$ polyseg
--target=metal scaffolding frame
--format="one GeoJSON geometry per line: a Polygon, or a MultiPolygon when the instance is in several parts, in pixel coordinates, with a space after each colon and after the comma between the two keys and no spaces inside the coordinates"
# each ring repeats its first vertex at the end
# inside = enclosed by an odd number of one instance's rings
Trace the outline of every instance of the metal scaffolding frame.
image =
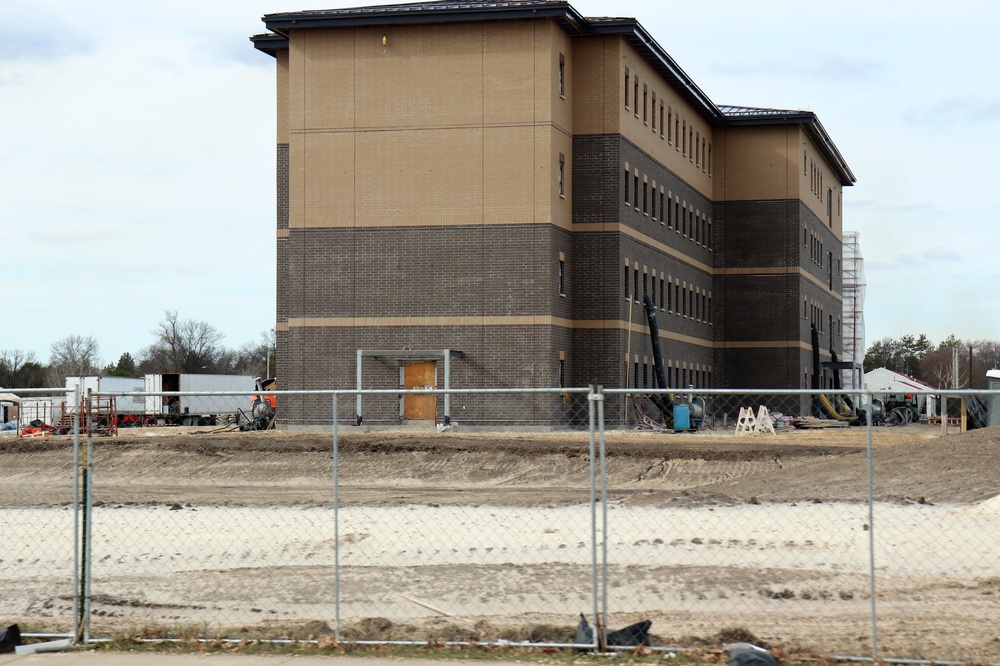
{"type": "Polygon", "coordinates": [[[851,371],[850,381],[845,381],[843,386],[857,389],[862,388],[863,378],[863,362],[866,350],[864,318],[864,305],[866,286],[864,271],[864,263],[859,244],[859,233],[855,231],[845,231],[843,235],[843,302],[842,333],[843,361],[852,363],[855,369],[851,371]]]}

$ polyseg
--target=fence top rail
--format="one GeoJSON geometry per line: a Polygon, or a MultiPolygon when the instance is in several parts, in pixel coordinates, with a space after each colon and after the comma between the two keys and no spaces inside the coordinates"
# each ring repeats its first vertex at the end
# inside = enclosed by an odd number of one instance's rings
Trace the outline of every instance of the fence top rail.
{"type": "MultiPolygon", "coordinates": [[[[832,395],[877,396],[903,393],[916,396],[939,396],[1000,395],[1000,389],[948,389],[891,391],[883,389],[789,389],[767,388],[710,388],[674,387],[662,389],[646,388],[562,387],[508,387],[504,388],[450,388],[410,389],[396,388],[374,389],[327,389],[293,390],[260,389],[228,391],[90,391],[92,397],[181,396],[254,396],[262,394],[281,396],[306,396],[311,395],[334,396],[426,394],[473,395],[490,394],[494,395],[511,394],[572,394],[603,393],[608,395],[661,394],[695,394],[703,396],[739,396],[763,394],[772,395],[832,395]]],[[[74,394],[75,389],[51,388],[0,388],[0,393],[26,396],[58,397],[74,394]]]]}

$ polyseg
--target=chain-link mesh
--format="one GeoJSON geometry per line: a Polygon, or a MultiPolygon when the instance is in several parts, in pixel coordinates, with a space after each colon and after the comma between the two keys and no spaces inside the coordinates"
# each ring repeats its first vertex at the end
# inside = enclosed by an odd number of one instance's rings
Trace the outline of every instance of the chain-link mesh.
{"type": "Polygon", "coordinates": [[[0,522],[0,624],[5,628],[16,621],[25,634],[51,635],[72,633],[75,619],[75,530],[77,515],[74,510],[74,441],[71,433],[62,435],[51,423],[57,422],[66,394],[52,390],[24,389],[2,389],[0,405],[3,411],[0,426],[0,522]]]}
{"type": "MultiPolygon", "coordinates": [[[[74,490],[84,466],[75,466],[71,435],[5,436],[0,440],[0,498],[7,534],[0,547],[0,619],[61,633],[73,627],[75,593],[84,590],[84,614],[96,636],[132,630],[143,635],[305,638],[326,635],[357,641],[461,640],[591,644],[595,627],[608,631],[611,646],[645,639],[659,649],[742,640],[823,654],[995,661],[1000,654],[993,629],[1000,617],[997,486],[988,464],[997,454],[997,431],[989,426],[991,396],[955,395],[935,411],[884,396],[786,391],[746,393],[692,388],[681,390],[364,391],[360,408],[353,392],[273,392],[265,409],[260,395],[207,394],[139,419],[118,420],[113,434],[98,400],[80,399],[81,453],[91,485],[74,490]],[[308,404],[315,432],[270,429],[284,410],[308,404]],[[407,397],[430,398],[430,419],[411,418],[407,397]],[[92,507],[81,530],[74,510],[77,500],[92,507]],[[379,424],[375,409],[383,403],[397,412],[379,424]],[[975,429],[961,433],[962,414],[975,429]],[[582,613],[591,631],[577,631],[582,613]],[[73,584],[80,571],[90,587],[73,584]]],[[[150,394],[159,401],[187,396],[150,394]]]]}

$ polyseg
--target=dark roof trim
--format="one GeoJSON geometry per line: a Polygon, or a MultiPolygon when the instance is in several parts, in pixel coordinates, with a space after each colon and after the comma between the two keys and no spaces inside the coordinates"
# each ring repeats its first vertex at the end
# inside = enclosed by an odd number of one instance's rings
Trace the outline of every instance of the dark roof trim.
{"type": "Polygon", "coordinates": [[[274,33],[251,35],[250,40],[255,48],[275,58],[277,54],[277,51],[289,48],[288,38],[274,33]]]}
{"type": "Polygon", "coordinates": [[[838,149],[815,113],[803,110],[790,110],[720,105],[719,108],[726,118],[725,125],[729,127],[797,124],[803,127],[805,132],[824,155],[829,164],[833,166],[842,185],[851,186],[856,182],[856,178],[838,149]]]}
{"type": "Polygon", "coordinates": [[[269,30],[284,35],[295,29],[423,24],[449,22],[473,22],[546,18],[555,19],[568,34],[577,35],[585,32],[587,20],[566,2],[556,2],[545,0],[526,0],[506,2],[471,2],[456,0],[445,0],[437,2],[428,2],[343,9],[317,10],[278,13],[265,15],[262,19],[269,30]]]}

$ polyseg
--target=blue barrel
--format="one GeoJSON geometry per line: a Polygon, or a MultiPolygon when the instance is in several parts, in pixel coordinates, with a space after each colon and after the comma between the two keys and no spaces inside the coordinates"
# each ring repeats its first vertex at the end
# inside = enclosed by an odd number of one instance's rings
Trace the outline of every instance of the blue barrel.
{"type": "Polygon", "coordinates": [[[690,407],[686,404],[673,405],[673,413],[674,431],[685,431],[690,429],[690,407]]]}

